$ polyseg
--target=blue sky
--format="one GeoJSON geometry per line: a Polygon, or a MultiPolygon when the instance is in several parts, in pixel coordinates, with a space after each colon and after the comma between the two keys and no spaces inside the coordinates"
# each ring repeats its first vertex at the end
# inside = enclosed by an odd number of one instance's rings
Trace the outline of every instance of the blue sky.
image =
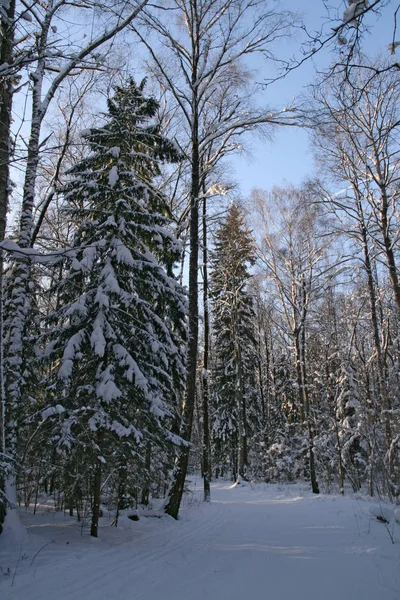
{"type": "MultiPolygon", "coordinates": [[[[249,140],[249,146],[252,155],[251,159],[243,155],[235,157],[231,162],[233,175],[244,197],[249,195],[252,188],[257,187],[268,190],[275,185],[283,185],[285,181],[296,185],[316,173],[311,149],[309,145],[307,132],[303,129],[288,127],[277,130],[272,142],[254,138],[249,140]]],[[[315,67],[323,68],[329,65],[332,54],[329,50],[317,55],[315,62],[309,61],[288,75],[285,79],[273,84],[264,92],[266,103],[276,108],[282,108],[294,98],[305,92],[307,85],[315,79],[315,67]]],[[[398,3],[393,0],[388,5],[381,18],[377,19],[375,15],[369,16],[367,24],[371,26],[363,41],[365,54],[375,55],[380,52],[385,56],[389,56],[387,47],[393,37],[393,15],[398,3]]],[[[322,0],[299,1],[293,0],[286,0],[285,5],[288,9],[302,12],[308,28],[316,31],[325,21],[325,14],[322,0]]],[[[289,53],[297,53],[299,38],[286,43],[289,53]]],[[[260,63],[260,71],[258,80],[268,76],[266,67],[260,63]]],[[[335,3],[341,15],[348,2],[335,3]]],[[[400,47],[396,52],[400,54],[400,47]]]]}
{"type": "MultiPolygon", "coordinates": [[[[249,196],[252,188],[257,187],[269,190],[275,185],[283,185],[285,181],[296,185],[316,173],[311,150],[309,146],[307,133],[304,129],[290,127],[277,129],[273,141],[262,140],[258,137],[248,138],[245,145],[249,153],[239,155],[230,159],[230,175],[237,184],[244,199],[249,196]]],[[[273,84],[264,91],[260,92],[260,103],[272,108],[281,109],[297,97],[306,91],[306,86],[315,78],[315,66],[322,68],[328,65],[332,55],[330,50],[317,54],[314,61],[308,61],[292,72],[284,79],[273,84]]],[[[387,45],[392,41],[393,31],[393,14],[397,7],[397,1],[390,0],[382,18],[378,20],[375,15],[370,15],[367,22],[371,27],[370,34],[364,37],[365,50],[372,54],[380,52],[388,57],[387,45]]],[[[302,12],[308,30],[318,30],[324,22],[327,28],[331,28],[331,23],[327,24],[323,0],[282,0],[282,4],[290,10],[302,12]]],[[[284,42],[276,50],[277,56],[299,56],[300,35],[284,42]]],[[[258,70],[257,81],[261,82],[272,75],[270,67],[259,58],[255,64],[258,70]]],[[[331,4],[336,5],[339,17],[347,5],[347,0],[332,0],[331,4]]],[[[19,173],[13,173],[15,181],[20,182],[19,173]]],[[[16,99],[14,105],[15,110],[20,100],[16,99]]],[[[9,219],[9,226],[12,226],[13,219],[9,219]]],[[[400,48],[396,51],[400,56],[400,48]]],[[[143,76],[140,71],[138,77],[143,76]]],[[[270,4],[275,0],[269,0],[270,4]]]]}

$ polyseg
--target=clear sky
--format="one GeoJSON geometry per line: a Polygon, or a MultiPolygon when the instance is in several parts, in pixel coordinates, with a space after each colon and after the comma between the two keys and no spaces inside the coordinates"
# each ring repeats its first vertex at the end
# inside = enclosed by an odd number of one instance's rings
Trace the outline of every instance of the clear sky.
{"type": "MultiPolygon", "coordinates": [[[[303,129],[289,127],[278,129],[272,142],[256,139],[249,139],[252,159],[242,155],[231,159],[232,171],[244,197],[249,195],[253,187],[259,187],[268,190],[275,185],[282,185],[286,181],[295,185],[316,173],[307,132],[303,129]]],[[[306,91],[306,86],[315,79],[315,67],[327,67],[333,55],[331,49],[318,54],[315,61],[308,61],[281,81],[272,84],[265,92],[266,103],[276,108],[281,108],[293,99],[306,91]]],[[[380,19],[371,13],[367,22],[370,28],[363,41],[365,54],[375,55],[380,52],[385,56],[389,56],[388,45],[393,40],[393,15],[399,2],[392,0],[385,9],[380,19]]],[[[286,0],[284,3],[287,8],[294,11],[301,11],[308,28],[317,31],[325,22],[327,30],[334,24],[326,25],[326,14],[322,0],[286,0]]],[[[287,42],[289,53],[298,53],[299,39],[287,42]]],[[[330,3],[338,7],[341,16],[348,3],[339,1],[330,3]]],[[[268,76],[267,68],[260,63],[260,80],[268,76]]],[[[400,55],[400,47],[396,51],[400,55]]]]}

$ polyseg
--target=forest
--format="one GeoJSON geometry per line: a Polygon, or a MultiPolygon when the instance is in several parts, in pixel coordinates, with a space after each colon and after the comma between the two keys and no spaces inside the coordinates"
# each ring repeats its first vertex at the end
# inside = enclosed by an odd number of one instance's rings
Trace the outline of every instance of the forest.
{"type": "Polygon", "coordinates": [[[177,519],[188,473],[201,473],[205,501],[211,501],[210,482],[222,479],[271,483],[307,482],[313,493],[360,491],[395,502],[400,496],[400,211],[400,76],[396,34],[398,6],[392,1],[314,3],[321,29],[309,29],[306,16],[268,0],[105,0],[0,0],[1,32],[0,89],[0,391],[1,398],[0,525],[16,505],[36,507],[41,497],[52,498],[56,508],[90,524],[90,535],[97,538],[103,505],[113,509],[115,526],[122,511],[163,497],[163,511],[177,519]],[[297,185],[253,189],[248,198],[240,191],[230,161],[244,151],[249,139],[277,137],[284,128],[307,129],[315,161],[314,176],[297,185]],[[285,106],[267,106],[263,95],[310,63],[315,75],[307,89],[285,106]],[[380,55],[368,51],[380,18],[389,24],[380,55]]]}

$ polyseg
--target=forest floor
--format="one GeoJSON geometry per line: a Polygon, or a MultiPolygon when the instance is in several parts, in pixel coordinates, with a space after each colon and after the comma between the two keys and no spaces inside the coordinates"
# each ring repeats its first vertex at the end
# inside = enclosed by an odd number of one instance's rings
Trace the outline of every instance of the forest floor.
{"type": "Polygon", "coordinates": [[[41,504],[36,515],[21,509],[21,518],[26,528],[22,537],[13,529],[6,530],[0,537],[0,600],[249,600],[253,599],[290,600],[400,600],[400,537],[399,508],[359,496],[312,495],[305,485],[233,485],[227,482],[212,483],[212,503],[201,503],[201,480],[193,480],[179,519],[146,517],[134,522],[123,516],[117,528],[109,526],[113,515],[103,517],[98,539],[92,538],[70,517],[41,504]],[[387,518],[388,524],[378,520],[377,516],[387,518]]]}

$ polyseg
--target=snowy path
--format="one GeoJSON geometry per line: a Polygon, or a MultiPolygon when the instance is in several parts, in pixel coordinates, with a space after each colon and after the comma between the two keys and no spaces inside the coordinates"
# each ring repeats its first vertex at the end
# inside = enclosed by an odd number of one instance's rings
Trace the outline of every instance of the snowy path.
{"type": "Polygon", "coordinates": [[[384,524],[376,520],[372,503],[352,498],[301,495],[297,486],[232,487],[226,483],[213,484],[211,506],[194,501],[187,507],[181,520],[147,518],[135,523],[125,520],[120,528],[102,527],[100,540],[81,537],[76,526],[67,518],[51,522],[48,515],[28,519],[29,531],[20,550],[20,545],[8,557],[0,536],[0,567],[13,569],[22,554],[12,588],[10,576],[0,576],[0,600],[204,600],[246,600],[255,599],[288,600],[294,597],[301,600],[400,600],[400,524],[392,524],[396,541],[393,545],[384,524]],[[48,541],[54,541],[39,553],[30,566],[34,553],[48,541]]]}

